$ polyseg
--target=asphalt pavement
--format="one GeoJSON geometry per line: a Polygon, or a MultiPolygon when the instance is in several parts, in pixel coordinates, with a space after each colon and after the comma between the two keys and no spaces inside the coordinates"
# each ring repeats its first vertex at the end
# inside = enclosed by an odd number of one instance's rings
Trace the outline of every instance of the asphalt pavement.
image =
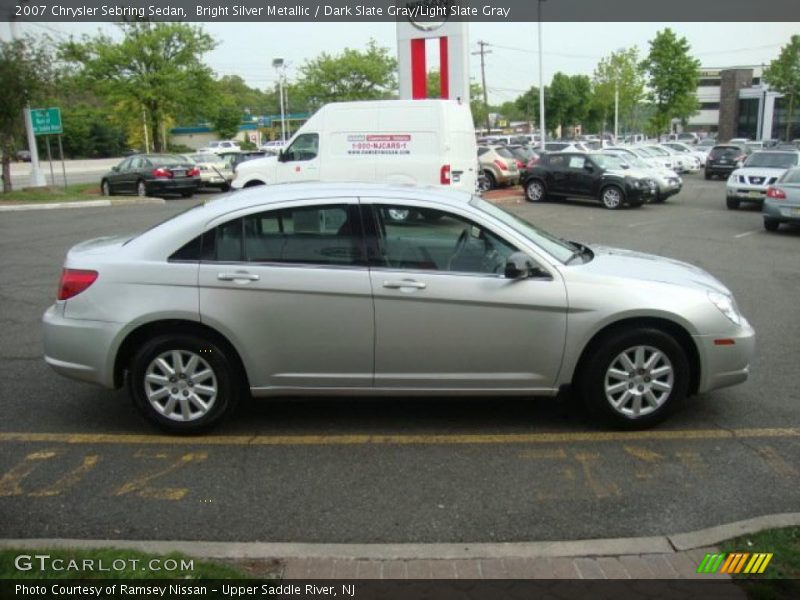
{"type": "Polygon", "coordinates": [[[541,399],[277,399],[246,402],[230,420],[206,437],[165,437],[138,418],[124,391],[108,391],[58,377],[42,361],[40,315],[53,300],[64,254],[70,246],[89,237],[140,230],[194,204],[192,199],[157,205],[4,213],[0,223],[0,251],[3,255],[0,326],[0,407],[0,538],[46,537],[59,538],[357,543],[418,542],[462,543],[589,539],[672,534],[766,514],[797,511],[800,502],[800,393],[795,381],[800,320],[796,319],[800,229],[766,233],[757,210],[728,211],[724,205],[724,183],[692,175],[682,193],[665,204],[610,212],[588,202],[529,204],[507,197],[502,204],[562,237],[656,253],[692,262],[710,271],[730,287],[758,335],[758,351],[748,383],[692,398],[666,424],[644,433],[608,433],[587,419],[572,402],[541,399]]]}

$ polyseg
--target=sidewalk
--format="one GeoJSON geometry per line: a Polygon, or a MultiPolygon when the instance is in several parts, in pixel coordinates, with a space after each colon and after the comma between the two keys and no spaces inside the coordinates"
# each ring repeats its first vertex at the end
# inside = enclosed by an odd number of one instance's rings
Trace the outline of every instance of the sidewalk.
{"type": "Polygon", "coordinates": [[[758,517],[691,532],[661,536],[571,541],[550,541],[503,543],[409,543],[365,544],[322,543],[102,540],[60,539],[0,539],[0,549],[122,548],[157,554],[179,552],[194,558],[223,560],[258,578],[313,579],[453,579],[476,580],[507,579],[655,579],[730,580],[730,575],[696,573],[706,554],[718,553],[717,543],[767,529],[800,526],[800,513],[784,513],[758,517]]]}

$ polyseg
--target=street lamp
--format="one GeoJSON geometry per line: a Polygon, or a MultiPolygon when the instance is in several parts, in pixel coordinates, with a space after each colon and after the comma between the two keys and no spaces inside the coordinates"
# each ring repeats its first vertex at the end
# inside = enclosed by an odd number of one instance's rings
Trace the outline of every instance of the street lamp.
{"type": "Polygon", "coordinates": [[[281,141],[285,143],[286,139],[284,105],[283,82],[283,76],[280,71],[284,66],[284,60],[281,58],[273,58],[272,65],[275,69],[278,77],[280,101],[281,125],[281,141]]]}
{"type": "Polygon", "coordinates": [[[543,72],[542,39],[541,4],[547,0],[537,0],[538,18],[538,43],[539,65],[539,91],[540,117],[539,121],[540,125],[540,151],[545,152],[545,139],[546,135],[544,97],[543,72]]]}

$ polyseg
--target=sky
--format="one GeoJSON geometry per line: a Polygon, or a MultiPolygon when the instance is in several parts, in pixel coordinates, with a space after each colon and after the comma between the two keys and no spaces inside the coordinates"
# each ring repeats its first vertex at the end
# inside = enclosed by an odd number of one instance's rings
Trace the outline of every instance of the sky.
{"type": "MultiPolygon", "coordinates": [[[[688,39],[693,55],[700,60],[703,67],[713,68],[767,64],[778,55],[781,46],[788,43],[791,35],[800,32],[800,23],[542,23],[544,78],[547,85],[555,72],[591,75],[600,59],[618,49],[637,46],[643,58],[657,32],[667,26],[688,39]]],[[[220,75],[240,75],[250,86],[262,89],[274,85],[276,74],[272,66],[272,58],[281,57],[287,62],[287,75],[291,81],[297,76],[297,67],[322,52],[337,53],[348,47],[362,49],[372,37],[396,56],[395,23],[215,23],[201,24],[220,44],[205,57],[206,63],[220,75]]],[[[537,23],[474,23],[470,25],[470,49],[477,50],[477,40],[489,42],[492,53],[486,55],[486,75],[490,103],[497,104],[514,99],[533,85],[538,85],[537,23]]],[[[96,23],[17,23],[18,33],[49,34],[58,39],[101,31],[110,35],[118,35],[115,25],[96,23]]],[[[471,57],[470,71],[474,82],[480,82],[479,57],[471,57]]],[[[0,22],[0,38],[7,40],[10,36],[10,24],[0,22]]]]}

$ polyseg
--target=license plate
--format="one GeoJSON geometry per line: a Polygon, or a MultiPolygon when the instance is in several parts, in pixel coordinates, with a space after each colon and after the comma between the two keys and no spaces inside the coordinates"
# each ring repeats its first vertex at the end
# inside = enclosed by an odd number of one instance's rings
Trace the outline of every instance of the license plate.
{"type": "Polygon", "coordinates": [[[760,198],[764,195],[760,192],[756,191],[752,191],[748,192],[748,197],[755,198],[760,198]]]}
{"type": "Polygon", "coordinates": [[[800,216],[800,208],[793,208],[790,212],[791,215],[794,216],[800,216]]]}
{"type": "Polygon", "coordinates": [[[172,172],[174,177],[182,177],[186,175],[186,171],[182,170],[173,170],[172,172]]]}
{"type": "Polygon", "coordinates": [[[718,162],[721,164],[725,164],[728,163],[728,160],[724,159],[722,159],[718,162]]]}

